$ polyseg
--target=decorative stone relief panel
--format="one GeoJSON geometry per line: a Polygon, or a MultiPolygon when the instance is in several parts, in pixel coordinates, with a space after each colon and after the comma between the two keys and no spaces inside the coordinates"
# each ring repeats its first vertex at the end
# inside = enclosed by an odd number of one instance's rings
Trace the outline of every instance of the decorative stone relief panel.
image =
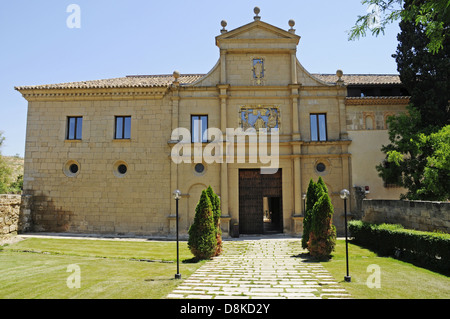
{"type": "Polygon", "coordinates": [[[265,59],[260,57],[253,57],[252,60],[252,80],[254,85],[264,85],[266,73],[265,75],[265,59]]]}
{"type": "Polygon", "coordinates": [[[279,107],[275,106],[257,105],[253,106],[244,106],[240,108],[239,115],[239,124],[244,131],[250,128],[254,128],[257,132],[260,129],[267,129],[267,132],[275,131],[279,131],[281,120],[279,107]]]}

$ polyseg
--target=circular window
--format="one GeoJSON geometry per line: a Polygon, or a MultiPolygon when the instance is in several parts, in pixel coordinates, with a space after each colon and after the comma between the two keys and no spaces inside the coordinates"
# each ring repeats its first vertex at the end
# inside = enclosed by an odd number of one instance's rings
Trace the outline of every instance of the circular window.
{"type": "Polygon", "coordinates": [[[326,169],[326,167],[324,163],[318,163],[316,166],[316,170],[319,172],[324,172],[326,169]]]}
{"type": "Polygon", "coordinates": [[[200,163],[198,164],[196,164],[195,167],[195,171],[198,173],[203,173],[205,169],[204,165],[200,163]]]}
{"type": "Polygon", "coordinates": [[[128,170],[128,166],[126,162],[122,161],[118,161],[114,163],[113,168],[113,174],[117,177],[125,177],[128,170]]]}
{"type": "Polygon", "coordinates": [[[78,175],[80,171],[80,165],[77,161],[73,160],[69,160],[64,164],[63,169],[64,174],[68,177],[74,177],[78,175]]]}
{"type": "Polygon", "coordinates": [[[118,167],[118,172],[121,174],[125,174],[127,171],[127,166],[123,164],[120,164],[118,167]]]}
{"type": "Polygon", "coordinates": [[[79,168],[77,164],[74,163],[70,165],[69,170],[72,174],[76,174],[78,172],[79,168]]]}
{"type": "Polygon", "coordinates": [[[193,174],[196,176],[204,176],[206,174],[207,168],[203,163],[197,163],[193,165],[193,174]]]}

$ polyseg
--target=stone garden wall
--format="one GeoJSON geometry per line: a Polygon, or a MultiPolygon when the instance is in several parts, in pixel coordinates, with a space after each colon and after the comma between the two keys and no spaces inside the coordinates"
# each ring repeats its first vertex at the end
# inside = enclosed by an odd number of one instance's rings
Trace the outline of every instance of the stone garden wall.
{"type": "Polygon", "coordinates": [[[31,207],[32,199],[31,195],[15,195],[7,194],[5,195],[0,195],[0,237],[5,236],[11,235],[15,235],[20,232],[29,231],[31,226],[31,207]]]}
{"type": "Polygon", "coordinates": [[[21,195],[0,195],[0,236],[12,234],[17,234],[21,202],[21,195]]]}
{"type": "Polygon", "coordinates": [[[425,231],[440,231],[450,233],[450,202],[415,201],[391,200],[376,200],[364,199],[362,202],[362,209],[363,213],[362,220],[366,222],[381,224],[381,223],[400,224],[409,229],[413,229],[425,231]]]}

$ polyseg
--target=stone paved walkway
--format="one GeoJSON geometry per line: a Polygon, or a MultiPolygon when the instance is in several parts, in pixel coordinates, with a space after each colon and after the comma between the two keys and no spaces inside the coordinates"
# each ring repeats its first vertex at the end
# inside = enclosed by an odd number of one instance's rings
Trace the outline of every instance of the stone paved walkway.
{"type": "Polygon", "coordinates": [[[306,298],[316,299],[341,298],[351,298],[348,292],[344,289],[339,284],[320,263],[310,262],[301,256],[302,249],[300,239],[262,239],[231,241],[224,241],[224,253],[207,262],[169,294],[167,298],[181,299],[185,298],[202,299],[214,299],[218,298],[235,299],[265,298],[269,299],[306,298]]]}

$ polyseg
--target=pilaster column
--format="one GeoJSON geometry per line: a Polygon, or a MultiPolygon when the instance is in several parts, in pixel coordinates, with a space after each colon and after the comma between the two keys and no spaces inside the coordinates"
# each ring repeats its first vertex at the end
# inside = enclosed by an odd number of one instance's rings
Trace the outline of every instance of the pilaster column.
{"type": "Polygon", "coordinates": [[[219,90],[220,108],[220,118],[221,128],[223,139],[223,149],[224,151],[223,158],[224,156],[223,163],[221,163],[220,176],[220,188],[221,204],[222,216],[228,216],[228,165],[226,162],[226,146],[225,148],[227,121],[227,90],[230,86],[227,84],[221,84],[217,86],[219,90]]]}

